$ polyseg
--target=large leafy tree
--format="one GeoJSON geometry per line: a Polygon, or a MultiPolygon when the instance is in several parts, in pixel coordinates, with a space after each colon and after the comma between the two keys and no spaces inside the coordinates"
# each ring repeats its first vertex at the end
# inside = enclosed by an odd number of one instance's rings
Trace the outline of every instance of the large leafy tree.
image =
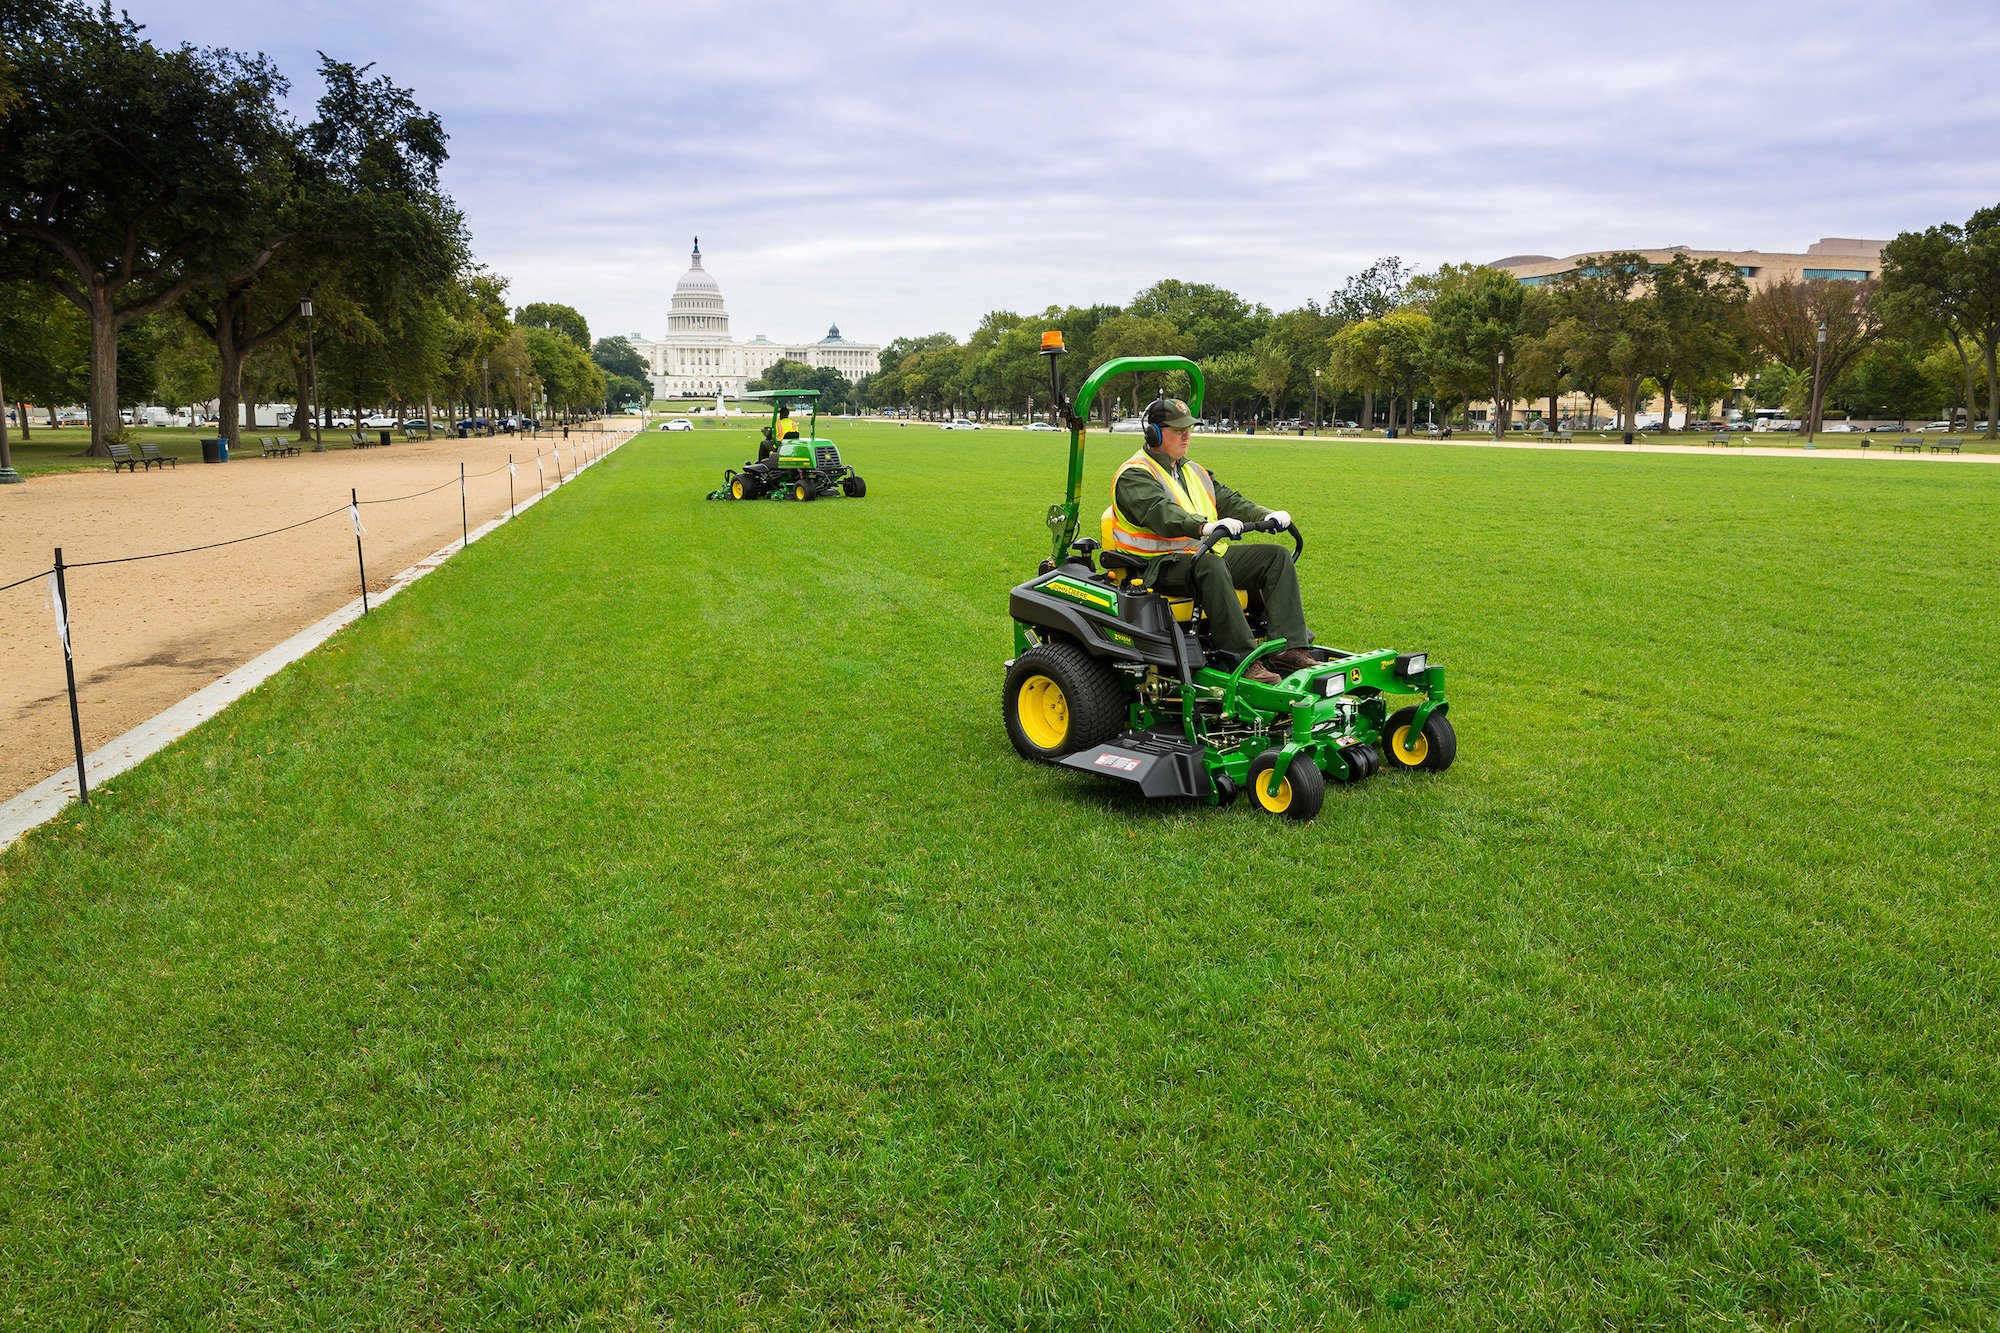
{"type": "Polygon", "coordinates": [[[1659,349],[1651,371],[1662,392],[1662,428],[1669,426],[1676,388],[1700,386],[1703,394],[1717,381],[1729,379],[1748,365],[1752,349],[1746,325],[1747,285],[1736,266],[1722,259],[1697,260],[1680,253],[1652,271],[1652,287],[1660,324],[1659,349]]]}
{"type": "Polygon", "coordinates": [[[1902,312],[1930,319],[1950,338],[1963,366],[1968,411],[1973,397],[1973,350],[1984,368],[1987,385],[1987,440],[2000,438],[2000,348],[2000,205],[1975,212],[1965,225],[1943,224],[1921,233],[1902,233],[1884,247],[1882,286],[1892,313],[1902,312]]]}
{"type": "Polygon", "coordinates": [[[1784,280],[1766,286],[1749,299],[1745,309],[1746,324],[1758,349],[1772,361],[1808,379],[1806,414],[1809,429],[1817,430],[1825,391],[1860,355],[1881,340],[1885,328],[1876,299],[1879,284],[1875,280],[1818,279],[1784,280]],[[1819,373],[1817,387],[1810,384],[1817,358],[1819,373]],[[1826,331],[1823,346],[1818,337],[1822,327],[1826,331]]]}
{"type": "Polygon", "coordinates": [[[181,311],[217,345],[221,431],[236,439],[243,366],[249,357],[290,333],[302,317],[301,298],[333,285],[366,310],[373,335],[367,344],[383,346],[392,390],[429,393],[437,324],[427,305],[466,263],[467,250],[462,219],[438,184],[447,139],[438,120],[386,78],[367,79],[369,68],[320,57],[325,88],[316,119],[299,134],[288,161],[273,166],[258,198],[262,213],[242,219],[234,248],[246,259],[258,251],[263,262],[237,264],[229,272],[196,285],[181,302],[181,311]]]}
{"type": "Polygon", "coordinates": [[[291,132],[277,104],[286,82],[267,60],[221,50],[155,47],[129,17],[68,0],[13,0],[5,12],[12,84],[20,99],[0,122],[0,274],[45,283],[82,311],[90,322],[91,453],[103,454],[117,427],[119,333],[134,321],[172,306],[197,285],[268,263],[272,255],[240,246],[245,217],[260,217],[273,172],[282,172],[291,132]]]}
{"type": "Polygon", "coordinates": [[[10,401],[18,406],[23,439],[29,438],[28,405],[71,403],[87,392],[89,328],[81,313],[46,288],[26,282],[0,283],[0,470],[12,468],[6,411],[10,401]]]}
{"type": "Polygon", "coordinates": [[[598,339],[591,351],[591,358],[609,375],[642,382],[649,380],[649,369],[643,357],[623,335],[598,339]]]}
{"type": "Polygon", "coordinates": [[[1572,368],[1590,386],[1617,390],[1622,430],[1634,431],[1642,382],[1652,371],[1661,354],[1665,331],[1651,281],[1649,264],[1633,251],[1586,257],[1550,289],[1555,302],[1553,336],[1559,340],[1572,368]]]}
{"type": "MultiPolygon", "coordinates": [[[[1529,290],[1508,274],[1491,268],[1482,268],[1442,288],[1431,304],[1424,356],[1425,374],[1434,394],[1448,407],[1483,398],[1495,398],[1496,423],[1510,410],[1525,371],[1536,374],[1540,369],[1524,355],[1524,342],[1533,335],[1529,290]]],[[[1538,380],[1526,381],[1532,389],[1538,380]]]]}
{"type": "Polygon", "coordinates": [[[587,322],[579,312],[569,305],[537,302],[529,304],[516,311],[513,323],[524,329],[544,329],[560,334],[581,351],[588,352],[592,346],[587,322]]]}
{"type": "Polygon", "coordinates": [[[1407,401],[1414,421],[1416,392],[1427,376],[1432,318],[1417,311],[1399,310],[1347,325],[1333,340],[1327,368],[1335,388],[1348,390],[1387,389],[1391,397],[1390,424],[1396,423],[1395,403],[1407,401]]]}
{"type": "Polygon", "coordinates": [[[1126,315],[1140,320],[1164,322],[1184,335],[1191,350],[1186,354],[1199,359],[1234,351],[1245,351],[1269,330],[1270,311],[1250,304],[1236,294],[1212,285],[1166,278],[1138,293],[1126,309],[1126,315]]]}
{"type": "MultiPolygon", "coordinates": [[[[1098,328],[1094,337],[1089,366],[1091,372],[1113,359],[1131,356],[1193,356],[1197,349],[1194,336],[1164,318],[1126,314],[1109,320],[1098,328]]],[[[1149,397],[1159,394],[1162,377],[1155,371],[1125,375],[1115,375],[1105,382],[1099,396],[1109,421],[1112,402],[1124,387],[1130,386],[1134,416],[1138,413],[1142,395],[1149,397]]]]}

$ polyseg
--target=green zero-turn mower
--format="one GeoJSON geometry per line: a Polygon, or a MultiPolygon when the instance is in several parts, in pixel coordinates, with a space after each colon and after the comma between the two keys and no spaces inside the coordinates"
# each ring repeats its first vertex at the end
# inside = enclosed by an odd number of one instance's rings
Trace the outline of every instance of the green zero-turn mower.
{"type": "Polygon", "coordinates": [[[758,457],[737,469],[725,469],[724,486],[708,494],[710,500],[745,500],[766,499],[804,501],[837,496],[860,498],[866,494],[865,480],[842,461],[834,442],[816,437],[816,390],[770,390],[745,393],[744,398],[770,401],[772,412],[771,424],[763,428],[758,457]],[[781,438],[782,408],[794,403],[805,403],[811,410],[811,420],[803,437],[781,438]]]}
{"type": "MultiPolygon", "coordinates": [[[[1325,800],[1326,782],[1359,782],[1380,770],[1443,772],[1457,753],[1442,669],[1418,651],[1308,649],[1319,664],[1266,685],[1244,678],[1249,664],[1284,649],[1283,639],[1263,640],[1267,618],[1252,596],[1239,592],[1260,645],[1238,661],[1210,643],[1204,616],[1192,598],[1169,599],[1148,586],[1148,560],[1077,537],[1086,417],[1099,387],[1113,375],[1176,369],[1190,378],[1192,411],[1199,412],[1205,385],[1196,364],[1179,356],[1116,358],[1089,375],[1071,405],[1064,400],[1058,359],[1064,350],[1058,333],[1044,337],[1053,393],[1071,433],[1066,500],[1048,511],[1054,551],[1036,577],[1011,589],[1016,656],[1007,662],[1002,709],[1010,739],[1023,757],[1130,782],[1149,797],[1186,797],[1226,805],[1247,785],[1262,808],[1298,820],[1312,819],[1325,800]]],[[[1288,529],[1296,559],[1303,555],[1304,541],[1295,524],[1288,529]]],[[[1280,531],[1267,523],[1244,531],[1280,531]]]]}

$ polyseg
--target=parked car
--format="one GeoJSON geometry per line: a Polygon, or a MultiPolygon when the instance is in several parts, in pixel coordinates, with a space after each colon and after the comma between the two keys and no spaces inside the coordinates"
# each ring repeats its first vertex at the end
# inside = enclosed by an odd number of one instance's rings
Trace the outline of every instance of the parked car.
{"type": "Polygon", "coordinates": [[[396,418],[379,412],[370,415],[363,419],[362,426],[369,429],[394,428],[399,424],[396,418]]]}
{"type": "Polygon", "coordinates": [[[1860,433],[1860,428],[1849,422],[1839,422],[1829,424],[1823,427],[1822,433],[1860,433]]]}
{"type": "Polygon", "coordinates": [[[1956,428],[1952,422],[1944,421],[1936,421],[1925,425],[1917,429],[1924,431],[1949,431],[1956,428]]]}
{"type": "Polygon", "coordinates": [[[969,419],[961,417],[939,422],[938,425],[940,429],[949,430],[978,430],[983,428],[980,424],[969,419]]]}
{"type": "Polygon", "coordinates": [[[654,429],[664,431],[687,432],[693,429],[692,422],[684,417],[679,417],[660,422],[654,429]]]}
{"type": "Polygon", "coordinates": [[[1028,424],[1024,429],[1030,431],[1056,432],[1062,429],[1046,421],[1036,421],[1028,424]]]}
{"type": "Polygon", "coordinates": [[[1882,423],[1869,428],[1869,433],[1900,433],[1905,429],[1902,425],[1895,423],[1882,423]]]}
{"type": "Polygon", "coordinates": [[[399,424],[402,429],[412,431],[429,430],[429,422],[422,419],[406,419],[399,424]]]}

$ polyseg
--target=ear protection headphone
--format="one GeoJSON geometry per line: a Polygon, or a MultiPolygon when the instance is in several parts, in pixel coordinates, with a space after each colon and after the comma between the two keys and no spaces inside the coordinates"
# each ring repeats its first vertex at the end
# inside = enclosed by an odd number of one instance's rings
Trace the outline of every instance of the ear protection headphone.
{"type": "Polygon", "coordinates": [[[1156,399],[1146,409],[1143,427],[1144,440],[1147,447],[1158,448],[1163,447],[1163,430],[1159,421],[1154,418],[1158,415],[1162,415],[1166,400],[1156,399]]]}

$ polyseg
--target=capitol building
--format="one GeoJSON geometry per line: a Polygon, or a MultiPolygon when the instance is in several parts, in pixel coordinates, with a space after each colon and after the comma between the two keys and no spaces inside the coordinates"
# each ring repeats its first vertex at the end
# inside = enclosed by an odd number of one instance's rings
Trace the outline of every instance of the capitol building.
{"type": "Polygon", "coordinates": [[[666,337],[655,340],[631,333],[626,340],[649,364],[655,397],[736,396],[775,362],[785,358],[813,367],[833,367],[853,383],[879,369],[880,345],[851,342],[841,337],[837,324],[829,329],[827,336],[815,343],[785,344],[773,342],[761,333],[746,343],[731,339],[728,314],[716,281],[704,268],[697,237],[688,270],[680,279],[673,294],[666,337]]]}

